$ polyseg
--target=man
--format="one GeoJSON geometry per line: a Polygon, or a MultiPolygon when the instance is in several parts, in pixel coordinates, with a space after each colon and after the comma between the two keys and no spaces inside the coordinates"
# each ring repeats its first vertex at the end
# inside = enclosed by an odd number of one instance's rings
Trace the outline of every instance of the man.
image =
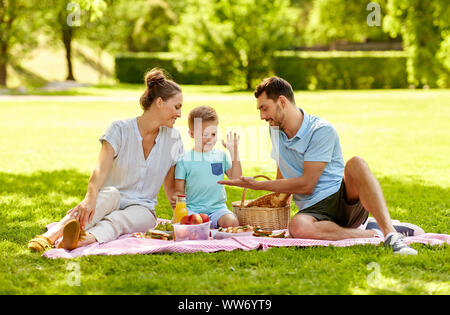
{"type": "Polygon", "coordinates": [[[286,81],[277,77],[270,77],[259,84],[255,91],[260,118],[269,122],[272,145],[271,157],[277,161],[277,179],[270,181],[257,181],[250,177],[218,182],[222,184],[275,192],[292,194],[299,211],[289,222],[289,231],[292,237],[299,238],[338,240],[351,238],[384,237],[386,245],[392,248],[394,253],[416,255],[417,251],[406,245],[403,239],[404,235],[417,235],[424,232],[418,227],[410,224],[393,226],[380,185],[364,160],[359,157],[353,157],[344,165],[339,139],[336,131],[331,124],[320,118],[308,114],[296,106],[292,86],[286,81]],[[366,229],[356,229],[367,220],[369,212],[377,220],[368,222],[366,229]]]}

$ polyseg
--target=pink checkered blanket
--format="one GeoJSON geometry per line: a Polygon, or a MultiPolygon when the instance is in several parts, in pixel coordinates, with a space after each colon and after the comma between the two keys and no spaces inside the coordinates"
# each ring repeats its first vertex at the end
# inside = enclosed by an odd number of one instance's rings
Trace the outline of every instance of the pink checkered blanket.
{"type": "MultiPolygon", "coordinates": [[[[384,241],[380,238],[368,238],[348,239],[337,241],[332,241],[308,239],[255,237],[251,236],[245,236],[235,237],[219,240],[206,240],[184,241],[181,242],[142,238],[134,236],[131,234],[126,234],[113,241],[101,244],[96,243],[69,251],[62,249],[51,249],[46,251],[43,256],[49,258],[65,258],[69,259],[83,256],[94,255],[125,255],[140,254],[163,253],[183,253],[229,251],[238,250],[266,250],[273,247],[280,247],[295,246],[299,247],[320,246],[328,246],[343,247],[369,244],[378,245],[384,241]]],[[[419,236],[405,237],[406,244],[417,243],[435,245],[450,244],[450,235],[444,234],[439,234],[427,233],[419,236]]]]}

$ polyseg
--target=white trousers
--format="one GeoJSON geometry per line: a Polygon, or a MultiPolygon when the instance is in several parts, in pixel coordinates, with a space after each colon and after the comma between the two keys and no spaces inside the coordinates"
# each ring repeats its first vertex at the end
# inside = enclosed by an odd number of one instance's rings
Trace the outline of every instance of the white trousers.
{"type": "Polygon", "coordinates": [[[156,214],[145,207],[138,205],[133,205],[121,210],[120,209],[120,193],[115,187],[104,187],[98,195],[95,212],[91,223],[87,223],[85,227],[86,233],[90,233],[96,238],[99,243],[105,243],[116,239],[123,234],[129,234],[135,232],[145,232],[149,229],[154,228],[157,224],[156,214]]]}

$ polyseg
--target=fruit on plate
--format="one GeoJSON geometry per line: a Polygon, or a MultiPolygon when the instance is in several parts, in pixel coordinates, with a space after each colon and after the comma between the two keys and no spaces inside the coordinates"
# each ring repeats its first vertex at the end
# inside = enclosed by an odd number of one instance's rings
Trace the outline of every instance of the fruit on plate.
{"type": "Polygon", "coordinates": [[[202,219],[202,223],[209,222],[210,220],[209,216],[206,214],[202,213],[198,214],[200,215],[202,219]]]}
{"type": "Polygon", "coordinates": [[[189,224],[191,225],[195,224],[199,224],[203,223],[203,221],[202,217],[198,214],[192,214],[191,216],[190,214],[189,220],[189,224]]]}

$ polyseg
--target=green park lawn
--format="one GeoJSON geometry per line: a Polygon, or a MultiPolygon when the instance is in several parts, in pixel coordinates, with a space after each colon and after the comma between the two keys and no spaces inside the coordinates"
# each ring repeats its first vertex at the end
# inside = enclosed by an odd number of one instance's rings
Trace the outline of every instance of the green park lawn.
{"type": "MultiPolygon", "coordinates": [[[[211,253],[114,256],[90,256],[69,260],[50,260],[27,250],[27,241],[35,235],[44,233],[46,225],[59,219],[82,199],[100,147],[98,139],[112,120],[134,117],[141,113],[138,101],[142,88],[138,86],[122,85],[118,87],[98,86],[65,92],[68,98],[0,99],[0,294],[189,294],[196,295],[219,294],[450,294],[450,247],[412,244],[419,252],[418,256],[398,257],[382,246],[275,248],[264,251],[240,251],[211,253]],[[73,261],[80,266],[80,286],[74,286],[68,282],[73,261]],[[378,271],[378,280],[373,282],[374,270],[378,271]],[[80,96],[102,95],[97,99],[80,96]],[[372,269],[373,262],[379,269],[372,269]]],[[[393,90],[389,91],[329,91],[296,93],[297,104],[310,114],[317,115],[330,121],[338,131],[345,160],[357,155],[364,158],[381,183],[392,218],[417,224],[430,233],[450,233],[450,90],[393,90]]],[[[264,174],[274,177],[275,165],[269,158],[270,144],[266,123],[261,121],[251,92],[234,92],[226,87],[199,87],[185,86],[183,116],[175,125],[182,133],[186,148],[191,144],[186,132],[187,114],[195,106],[210,105],[218,110],[222,134],[229,130],[236,130],[241,136],[241,157],[245,176],[264,174]]],[[[171,210],[162,189],[158,197],[157,215],[162,218],[171,218],[171,210]]],[[[227,187],[228,203],[241,199],[242,189],[227,187]]],[[[249,191],[248,196],[252,198],[265,193],[249,191]]],[[[293,205],[291,215],[297,212],[293,205]]]]}

